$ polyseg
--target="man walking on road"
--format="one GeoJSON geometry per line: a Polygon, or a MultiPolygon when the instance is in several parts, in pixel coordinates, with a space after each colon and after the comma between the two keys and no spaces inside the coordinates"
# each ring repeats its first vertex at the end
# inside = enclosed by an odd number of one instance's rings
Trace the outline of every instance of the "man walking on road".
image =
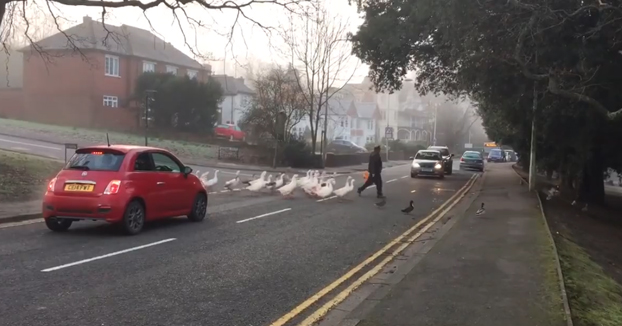
{"type": "Polygon", "coordinates": [[[369,175],[366,181],[357,191],[360,196],[365,189],[375,183],[378,198],[385,198],[382,192],[382,180],[381,176],[382,166],[382,162],[380,154],[380,146],[376,146],[370,156],[369,159],[368,169],[369,175]]]}

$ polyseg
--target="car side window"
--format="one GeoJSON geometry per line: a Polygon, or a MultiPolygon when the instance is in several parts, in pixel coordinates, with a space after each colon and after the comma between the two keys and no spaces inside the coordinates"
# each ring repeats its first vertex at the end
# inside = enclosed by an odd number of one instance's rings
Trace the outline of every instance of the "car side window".
{"type": "Polygon", "coordinates": [[[161,153],[151,153],[152,158],[155,166],[155,171],[162,172],[174,172],[179,173],[182,171],[182,167],[174,160],[168,155],[161,153]]]}
{"type": "Polygon", "coordinates": [[[140,153],[136,158],[134,165],[134,171],[154,171],[155,169],[149,153],[145,152],[146,153],[140,153]]]}

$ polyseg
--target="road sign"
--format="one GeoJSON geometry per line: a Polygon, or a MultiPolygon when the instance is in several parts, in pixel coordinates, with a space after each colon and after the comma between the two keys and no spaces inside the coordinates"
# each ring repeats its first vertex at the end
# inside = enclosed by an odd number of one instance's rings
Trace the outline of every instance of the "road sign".
{"type": "Polygon", "coordinates": [[[473,148],[473,144],[471,143],[465,143],[464,147],[465,149],[469,149],[473,148]]]}
{"type": "Polygon", "coordinates": [[[386,127],[385,128],[385,138],[391,140],[393,139],[393,128],[388,126],[386,127]]]}

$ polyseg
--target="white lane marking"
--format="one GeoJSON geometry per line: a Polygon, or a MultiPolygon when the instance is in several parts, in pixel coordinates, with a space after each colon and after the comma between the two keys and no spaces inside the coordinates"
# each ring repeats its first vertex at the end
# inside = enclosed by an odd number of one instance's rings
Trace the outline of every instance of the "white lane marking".
{"type": "Polygon", "coordinates": [[[63,149],[56,147],[47,146],[35,144],[23,142],[8,140],[0,138],[0,142],[4,142],[17,144],[35,147],[37,147],[55,150],[61,151],[63,149]]]}
{"type": "Polygon", "coordinates": [[[130,252],[143,249],[154,246],[170,242],[176,240],[176,237],[167,239],[131,248],[115,252],[104,255],[91,258],[79,261],[58,266],[42,270],[40,272],[49,272],[58,270],[73,266],[74,266],[102,259],[130,252]]]}
{"type": "Polygon", "coordinates": [[[418,190],[412,190],[411,193],[414,193],[418,190]]]}
{"type": "Polygon", "coordinates": [[[398,180],[396,179],[392,179],[386,182],[387,184],[398,180]]]}
{"type": "Polygon", "coordinates": [[[257,219],[269,216],[274,215],[288,211],[292,210],[290,209],[292,208],[287,208],[281,210],[268,213],[260,215],[254,217],[241,220],[240,220],[235,223],[242,223],[257,219]]]}
{"type": "Polygon", "coordinates": [[[317,200],[316,202],[321,202],[332,199],[337,198],[337,196],[333,196],[329,197],[317,200]]]}
{"type": "Polygon", "coordinates": [[[399,179],[404,179],[408,177],[409,176],[403,176],[399,179]]]}

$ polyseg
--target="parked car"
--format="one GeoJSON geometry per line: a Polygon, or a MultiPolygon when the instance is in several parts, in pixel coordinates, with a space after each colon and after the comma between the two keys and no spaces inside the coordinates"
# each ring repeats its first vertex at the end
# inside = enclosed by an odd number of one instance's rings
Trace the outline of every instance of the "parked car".
{"type": "Polygon", "coordinates": [[[326,152],[331,152],[337,154],[343,154],[364,153],[369,152],[363,147],[358,145],[351,141],[338,139],[332,141],[328,144],[326,148],[326,152]]]}
{"type": "Polygon", "coordinates": [[[437,176],[442,179],[445,175],[445,170],[443,167],[443,157],[438,150],[420,150],[415,154],[411,167],[411,178],[415,178],[420,175],[437,176]]]}
{"type": "Polygon", "coordinates": [[[488,162],[505,162],[506,160],[506,155],[504,151],[500,149],[491,149],[489,153],[487,158],[488,162]]]}
{"type": "Polygon", "coordinates": [[[242,142],[246,141],[246,136],[245,132],[241,130],[238,126],[231,124],[219,124],[214,129],[214,133],[216,137],[220,137],[228,139],[231,141],[242,141],[242,142]]]}
{"type": "Polygon", "coordinates": [[[460,159],[460,169],[463,170],[472,169],[477,170],[483,172],[484,170],[484,159],[481,153],[476,151],[465,151],[460,159]]]}
{"type": "Polygon", "coordinates": [[[512,150],[505,150],[506,157],[506,161],[511,162],[515,162],[517,161],[517,157],[515,152],[512,150]]]}
{"type": "Polygon", "coordinates": [[[68,230],[73,222],[84,220],[104,221],[118,224],[129,234],[137,234],[142,230],[145,222],[174,216],[185,215],[192,221],[199,222],[205,218],[208,200],[207,192],[198,177],[191,173],[192,169],[184,164],[176,157],[166,150],[149,147],[115,145],[111,146],[96,146],[78,149],[65,166],[49,183],[42,204],[43,217],[49,230],[60,232],[68,230]]]}
{"type": "Polygon", "coordinates": [[[430,146],[429,145],[428,150],[436,150],[440,152],[442,156],[443,160],[442,164],[444,168],[445,172],[445,174],[450,175],[453,173],[453,158],[454,154],[450,154],[450,152],[447,146],[430,146]]]}

